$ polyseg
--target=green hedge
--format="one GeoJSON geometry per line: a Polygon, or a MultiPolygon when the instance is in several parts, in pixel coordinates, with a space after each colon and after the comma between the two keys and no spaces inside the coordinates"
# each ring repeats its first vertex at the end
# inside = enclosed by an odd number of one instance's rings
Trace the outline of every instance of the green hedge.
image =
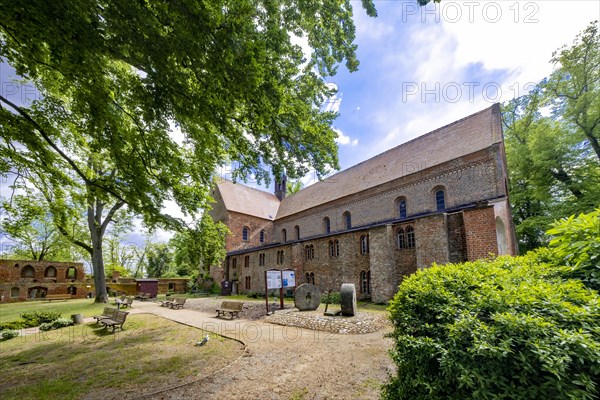
{"type": "Polygon", "coordinates": [[[495,260],[436,266],[418,272],[405,280],[390,305],[394,345],[391,355],[398,371],[382,389],[383,399],[478,399],[597,399],[600,379],[600,301],[596,292],[588,290],[577,280],[563,281],[556,268],[540,261],[552,257],[546,250],[520,257],[501,257],[495,260]]]}

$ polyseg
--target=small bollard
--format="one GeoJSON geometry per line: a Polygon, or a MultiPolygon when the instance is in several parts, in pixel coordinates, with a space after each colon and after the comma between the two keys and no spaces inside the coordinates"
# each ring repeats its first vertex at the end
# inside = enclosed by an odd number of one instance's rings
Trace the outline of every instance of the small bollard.
{"type": "Polygon", "coordinates": [[[84,323],[83,322],[83,318],[82,314],[75,314],[71,315],[71,317],[72,320],[75,325],[84,323]]]}

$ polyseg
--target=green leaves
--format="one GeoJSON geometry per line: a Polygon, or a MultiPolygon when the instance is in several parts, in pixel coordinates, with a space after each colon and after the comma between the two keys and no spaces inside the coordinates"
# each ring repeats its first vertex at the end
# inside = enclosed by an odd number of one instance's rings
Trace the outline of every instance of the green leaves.
{"type": "Polygon", "coordinates": [[[592,211],[600,202],[600,146],[598,142],[600,138],[600,37],[597,33],[597,20],[578,35],[572,46],[565,46],[555,52],[551,61],[555,69],[549,78],[543,80],[530,94],[508,102],[503,108],[504,132],[509,176],[511,201],[516,228],[522,252],[547,243],[544,232],[553,220],[575,213],[592,211]],[[549,108],[553,114],[545,116],[549,108]]]}
{"type": "Polygon", "coordinates": [[[586,214],[574,215],[555,222],[547,233],[553,236],[550,245],[555,253],[567,266],[563,271],[564,276],[568,278],[581,280],[586,286],[600,292],[600,207],[593,212],[586,214]]]}
{"type": "Polygon", "coordinates": [[[560,268],[541,261],[552,257],[542,251],[521,257],[500,257],[494,260],[436,266],[418,272],[404,281],[389,307],[394,328],[393,334],[394,346],[391,355],[397,367],[397,373],[383,389],[383,397],[387,399],[495,399],[500,398],[523,399],[541,398],[564,399],[595,399],[599,391],[595,384],[600,378],[600,323],[597,317],[600,310],[600,298],[597,293],[588,291],[577,280],[562,281],[560,268]]]}

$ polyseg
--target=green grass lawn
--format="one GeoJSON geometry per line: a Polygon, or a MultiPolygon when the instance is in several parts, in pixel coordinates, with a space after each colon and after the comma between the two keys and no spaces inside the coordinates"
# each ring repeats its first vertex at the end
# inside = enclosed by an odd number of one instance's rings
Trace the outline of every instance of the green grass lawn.
{"type": "Polygon", "coordinates": [[[20,313],[35,311],[51,311],[60,312],[64,318],[69,318],[73,314],[82,314],[85,318],[100,313],[107,304],[95,304],[92,299],[73,299],[66,301],[54,301],[50,302],[44,301],[33,301],[4,304],[0,304],[0,322],[8,322],[20,319],[20,313]]]}
{"type": "Polygon", "coordinates": [[[213,335],[205,346],[199,347],[194,345],[206,332],[151,315],[140,314],[128,316],[124,330],[111,334],[95,324],[76,325],[53,331],[16,338],[0,342],[0,368],[2,372],[1,399],[68,399],[89,398],[98,399],[128,397],[138,397],[179,384],[190,382],[219,370],[242,354],[243,349],[240,343],[213,335]]]}

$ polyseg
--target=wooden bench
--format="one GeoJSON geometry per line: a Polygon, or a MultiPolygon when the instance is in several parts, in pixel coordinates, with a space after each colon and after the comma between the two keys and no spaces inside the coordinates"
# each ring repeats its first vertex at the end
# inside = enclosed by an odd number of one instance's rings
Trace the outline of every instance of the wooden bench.
{"type": "Polygon", "coordinates": [[[111,319],[115,317],[118,310],[115,308],[109,307],[105,307],[103,312],[101,315],[93,316],[94,320],[95,318],[98,324],[102,319],[111,319]]]}
{"type": "Polygon", "coordinates": [[[145,301],[146,301],[151,298],[151,293],[139,293],[135,298],[136,300],[145,301]]]}
{"type": "Polygon", "coordinates": [[[243,303],[234,301],[223,301],[220,308],[216,309],[217,315],[216,317],[224,316],[228,312],[233,320],[234,316],[239,318],[239,312],[241,312],[243,308],[243,303]]]}
{"type": "Polygon", "coordinates": [[[71,299],[71,295],[69,294],[49,294],[45,296],[44,300],[49,301],[47,302],[55,301],[59,301],[63,300],[65,301],[71,299]]]}
{"type": "Polygon", "coordinates": [[[116,303],[118,306],[118,308],[125,308],[129,306],[130,307],[132,306],[133,298],[134,297],[125,297],[124,299],[120,299],[116,301],[116,303]]]}
{"type": "Polygon", "coordinates": [[[106,318],[99,320],[99,323],[103,324],[105,328],[109,327],[110,325],[113,329],[113,334],[117,326],[122,330],[123,329],[123,325],[125,322],[128,312],[117,310],[113,318],[106,318]]]}
{"type": "Polygon", "coordinates": [[[173,309],[182,309],[186,301],[186,298],[176,298],[173,300],[175,301],[170,303],[169,307],[173,309]]]}

